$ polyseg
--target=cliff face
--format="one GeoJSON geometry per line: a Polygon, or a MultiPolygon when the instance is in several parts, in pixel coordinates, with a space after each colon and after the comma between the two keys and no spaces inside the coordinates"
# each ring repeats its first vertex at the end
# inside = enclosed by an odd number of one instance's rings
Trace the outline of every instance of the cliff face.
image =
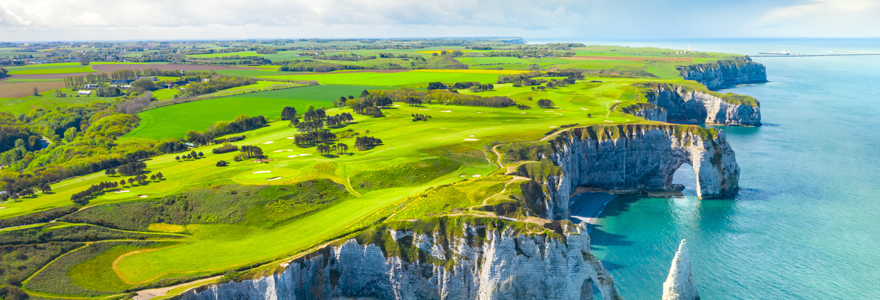
{"type": "Polygon", "coordinates": [[[720,60],[714,63],[699,64],[679,67],[680,75],[687,80],[693,80],[701,83],[708,88],[713,90],[732,87],[738,84],[767,82],[766,69],[764,65],[753,62],[748,56],[725,60],[720,60]]]}
{"type": "Polygon", "coordinates": [[[682,240],[673,260],[669,275],[663,285],[663,293],[662,300],[699,300],[700,298],[694,278],[692,263],[689,258],[689,255],[685,240],[682,240]]]}
{"type": "Polygon", "coordinates": [[[611,277],[590,251],[589,235],[584,228],[573,225],[565,228],[563,234],[525,234],[511,228],[494,228],[464,224],[454,236],[440,231],[427,232],[383,228],[371,235],[387,235],[389,240],[360,243],[357,239],[351,239],[341,245],[326,248],[311,255],[291,262],[283,272],[258,279],[223,283],[183,294],[181,299],[321,299],[357,297],[380,299],[592,299],[593,283],[598,287],[604,299],[621,299],[611,277]],[[391,250],[381,247],[412,246],[418,254],[415,258],[404,254],[390,255],[391,250]]]}
{"type": "Polygon", "coordinates": [[[746,126],[761,126],[760,103],[752,98],[746,96],[732,95],[719,95],[696,90],[677,85],[662,85],[658,84],[650,87],[646,94],[648,103],[661,107],[666,110],[666,119],[649,119],[658,121],[696,124],[703,123],[746,126]],[[743,101],[740,99],[748,99],[743,101]]]}
{"type": "Polygon", "coordinates": [[[550,153],[548,158],[562,169],[561,175],[548,175],[544,184],[546,188],[545,202],[547,210],[545,218],[560,220],[570,217],[569,199],[577,187],[582,186],[620,193],[659,190],[666,191],[680,189],[672,184],[674,172],[684,163],[693,167],[697,182],[696,187],[698,196],[702,198],[720,197],[733,193],[738,187],[739,169],[735,156],[722,131],[682,125],[614,125],[578,128],[567,134],[561,134],[552,142],[556,153],[550,153]]]}

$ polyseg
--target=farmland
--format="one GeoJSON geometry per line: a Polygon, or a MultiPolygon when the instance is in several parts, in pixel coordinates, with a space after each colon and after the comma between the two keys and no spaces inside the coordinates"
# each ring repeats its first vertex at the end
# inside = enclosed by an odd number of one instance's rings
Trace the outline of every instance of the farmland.
{"type": "MultiPolygon", "coordinates": [[[[38,228],[60,232],[76,227],[102,230],[114,238],[68,239],[71,243],[40,250],[39,258],[20,269],[23,290],[33,295],[51,298],[110,298],[132,291],[169,286],[229,274],[240,276],[254,270],[275,270],[280,262],[389,221],[402,221],[448,216],[497,217],[490,206],[503,202],[518,208],[509,217],[525,217],[529,209],[518,183],[533,180],[516,168],[537,162],[511,160],[496,148],[510,145],[541,146],[565,128],[617,124],[658,124],[620,111],[618,106],[644,101],[633,84],[649,82],[699,85],[681,80],[675,66],[729,57],[708,52],[684,57],[669,49],[592,46],[564,49],[576,53],[567,57],[487,56],[491,51],[442,46],[410,49],[378,49],[345,51],[365,56],[386,53],[408,57],[323,62],[369,67],[392,61],[408,65],[416,56],[431,58],[443,51],[461,50],[463,57],[443,57],[465,64],[469,69],[349,70],[328,72],[280,72],[280,65],[224,65],[109,62],[44,64],[8,68],[13,77],[0,84],[4,121],[53,141],[46,149],[27,149],[21,142],[2,156],[6,163],[0,175],[23,174],[33,177],[60,170],[87,170],[67,177],[45,181],[52,191],[39,191],[2,202],[0,220],[10,227],[0,232],[0,245],[27,234],[19,230],[38,228]],[[213,73],[186,81],[186,76],[163,73],[158,82],[183,82],[178,86],[151,89],[152,100],[137,91],[115,97],[72,97],[79,87],[64,87],[58,79],[14,77],[81,74],[145,68],[168,70],[211,70],[223,75],[249,77],[246,85],[228,86],[194,98],[181,99],[186,89],[227,79],[213,73]],[[218,121],[231,121],[242,115],[264,116],[268,123],[210,136],[206,130],[218,121]],[[405,88],[410,95],[432,92],[443,96],[394,100],[380,105],[374,95],[405,88]],[[531,69],[534,82],[499,83],[499,76],[522,75],[531,69]],[[280,120],[285,107],[296,108],[297,123],[312,126],[318,117],[319,129],[280,120]],[[568,68],[583,69],[571,77],[547,74],[568,68]],[[477,104],[451,101],[457,99],[507,99],[477,104]],[[328,141],[302,141],[310,133],[330,136],[328,141]],[[483,84],[471,89],[452,87],[465,81],[483,84]],[[350,115],[352,119],[330,124],[329,119],[350,115]],[[243,156],[257,146],[261,156],[243,156]],[[447,85],[428,92],[428,83],[447,85]],[[36,85],[41,85],[39,97],[30,94],[36,85]],[[123,104],[142,101],[135,109],[123,104]],[[129,169],[142,162],[143,170],[129,169]],[[333,151],[317,150],[333,145],[333,151]]],[[[179,55],[181,59],[207,60],[235,55],[264,57],[273,61],[297,59],[295,50],[264,55],[242,48],[271,46],[246,42],[217,42],[191,45],[202,54],[208,49],[230,51],[226,53],[179,55]]],[[[274,44],[277,48],[364,46],[358,41],[341,41],[333,46],[314,41],[274,44]]],[[[140,49],[174,46],[176,42],[136,43],[140,49]]],[[[496,51],[520,51],[510,45],[496,44],[496,51]]],[[[24,264],[9,258],[8,264],[24,264]]]]}

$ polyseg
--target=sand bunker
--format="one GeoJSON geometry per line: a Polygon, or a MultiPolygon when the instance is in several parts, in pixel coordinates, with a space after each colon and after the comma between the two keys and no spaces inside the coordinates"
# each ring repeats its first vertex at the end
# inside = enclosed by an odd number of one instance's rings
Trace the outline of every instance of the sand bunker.
{"type": "Polygon", "coordinates": [[[286,149],[283,149],[281,150],[272,151],[275,153],[284,152],[291,152],[294,150],[286,149]]]}
{"type": "Polygon", "coordinates": [[[297,157],[300,155],[288,155],[290,156],[286,156],[289,158],[297,157]]]}
{"type": "Polygon", "coordinates": [[[257,172],[253,172],[253,174],[260,174],[265,173],[269,173],[272,171],[255,171],[257,172]]]}
{"type": "Polygon", "coordinates": [[[464,177],[463,178],[468,176],[466,174],[462,174],[461,176],[460,174],[460,177],[464,177]]]}
{"type": "Polygon", "coordinates": [[[477,178],[482,176],[478,174],[477,174],[471,176],[474,178],[477,178]]]}
{"type": "Polygon", "coordinates": [[[262,143],[264,144],[271,144],[275,142],[273,141],[269,141],[267,142],[262,143]]]}
{"type": "Polygon", "coordinates": [[[463,140],[467,141],[478,141],[478,139],[470,138],[467,138],[463,140]]]}
{"type": "Polygon", "coordinates": [[[448,110],[444,111],[439,111],[442,112],[447,113],[451,112],[451,110],[448,110]]]}
{"type": "Polygon", "coordinates": [[[296,137],[286,137],[286,139],[293,139],[296,137]]]}
{"type": "Polygon", "coordinates": [[[146,198],[149,196],[145,195],[138,195],[139,198],[146,198]]]}
{"type": "Polygon", "coordinates": [[[123,193],[130,192],[130,190],[124,190],[120,191],[116,191],[115,193],[123,193]]]}
{"type": "Polygon", "coordinates": [[[281,177],[275,177],[271,178],[265,180],[267,181],[271,181],[281,179],[281,177]]]}
{"type": "Polygon", "coordinates": [[[549,128],[557,128],[557,126],[549,126],[549,128]]]}

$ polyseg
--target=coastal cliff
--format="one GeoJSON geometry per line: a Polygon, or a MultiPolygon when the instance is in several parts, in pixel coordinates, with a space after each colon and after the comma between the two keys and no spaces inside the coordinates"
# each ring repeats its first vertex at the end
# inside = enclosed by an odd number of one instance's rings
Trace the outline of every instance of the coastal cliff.
{"type": "Polygon", "coordinates": [[[280,272],[262,275],[256,279],[234,280],[187,292],[178,298],[187,300],[230,299],[319,299],[342,298],[406,299],[592,299],[594,284],[604,299],[621,299],[611,277],[601,264],[590,252],[590,238],[585,228],[566,221],[554,223],[560,226],[554,231],[534,224],[510,222],[492,219],[445,217],[412,222],[400,222],[375,227],[340,244],[328,246],[313,253],[285,264],[280,272]]]}
{"type": "Polygon", "coordinates": [[[544,154],[560,171],[543,178],[544,192],[543,198],[546,209],[545,218],[557,220],[567,219],[570,215],[569,199],[576,191],[576,187],[584,187],[616,193],[637,193],[643,191],[673,191],[683,188],[672,184],[674,172],[683,164],[692,165],[695,174],[697,195],[701,198],[723,197],[737,191],[740,171],[733,151],[727,142],[723,131],[683,125],[606,125],[580,128],[559,135],[551,143],[553,152],[544,154]]]}
{"type": "Polygon", "coordinates": [[[693,80],[699,82],[708,88],[712,90],[727,88],[740,84],[753,83],[760,83],[767,82],[766,69],[764,65],[753,61],[747,56],[743,56],[730,59],[720,60],[716,62],[683,66],[678,66],[681,76],[686,80],[693,80]]]}
{"type": "Polygon", "coordinates": [[[644,93],[647,104],[651,104],[651,107],[628,107],[632,114],[656,121],[695,124],[703,123],[742,126],[761,126],[760,103],[752,97],[734,94],[722,94],[693,88],[682,85],[651,83],[634,84],[644,93]],[[666,113],[656,112],[657,108],[662,108],[666,113]]]}

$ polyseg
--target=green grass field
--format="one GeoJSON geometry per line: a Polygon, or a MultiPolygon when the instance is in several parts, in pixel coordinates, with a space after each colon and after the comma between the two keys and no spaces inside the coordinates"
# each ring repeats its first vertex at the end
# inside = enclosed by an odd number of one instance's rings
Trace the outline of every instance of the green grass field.
{"type": "Polygon", "coordinates": [[[154,109],[139,113],[141,120],[140,126],[128,133],[125,137],[135,137],[159,139],[171,137],[182,137],[189,129],[204,130],[216,121],[223,120],[233,120],[237,115],[246,114],[252,116],[263,115],[269,119],[280,118],[280,112],[286,106],[292,106],[303,112],[308,105],[312,104],[318,107],[324,106],[331,107],[333,101],[342,96],[354,95],[358,97],[363,89],[373,89],[377,87],[365,86],[348,86],[324,85],[263,92],[211,99],[169,106],[154,109]]]}
{"type": "Polygon", "coordinates": [[[6,68],[9,72],[10,75],[29,75],[52,74],[79,73],[85,73],[96,72],[88,66],[83,66],[78,63],[56,63],[54,64],[45,64],[6,68]]]}

